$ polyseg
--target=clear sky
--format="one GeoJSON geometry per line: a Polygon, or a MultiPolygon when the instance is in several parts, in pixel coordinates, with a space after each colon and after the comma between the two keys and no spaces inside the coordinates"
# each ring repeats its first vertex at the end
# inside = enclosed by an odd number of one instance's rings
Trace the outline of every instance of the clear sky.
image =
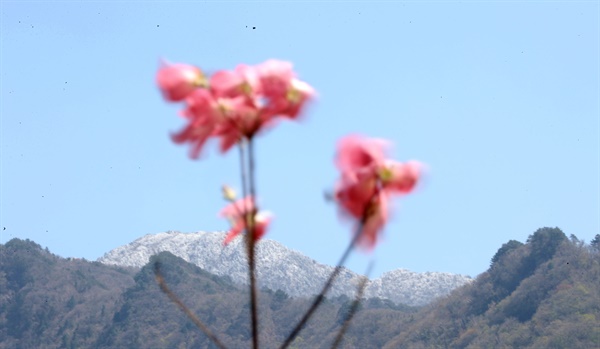
{"type": "Polygon", "coordinates": [[[362,273],[371,258],[376,262],[373,276],[398,268],[459,273],[475,276],[486,270],[497,248],[512,238],[524,242],[538,227],[557,227],[588,242],[599,232],[599,74],[599,5],[597,1],[553,1],[291,2],[1,1],[1,244],[15,237],[31,239],[59,255],[95,260],[107,251],[147,234],[173,230],[186,232],[226,230],[228,223],[216,216],[223,205],[219,187],[225,183],[240,188],[237,151],[221,156],[212,143],[200,161],[189,160],[186,147],[173,144],[168,135],[184,126],[177,113],[181,106],[164,102],[154,82],[160,58],[194,64],[210,72],[274,58],[292,61],[298,74],[318,91],[319,97],[300,122],[286,122],[260,137],[257,144],[258,190],[260,205],[276,214],[268,236],[325,264],[334,264],[349,241],[351,225],[338,219],[336,208],[323,200],[323,192],[331,188],[338,176],[332,160],[338,138],[353,132],[393,141],[392,157],[400,161],[417,159],[429,165],[429,175],[416,193],[395,201],[393,218],[373,253],[356,252],[347,266],[362,273]]]}

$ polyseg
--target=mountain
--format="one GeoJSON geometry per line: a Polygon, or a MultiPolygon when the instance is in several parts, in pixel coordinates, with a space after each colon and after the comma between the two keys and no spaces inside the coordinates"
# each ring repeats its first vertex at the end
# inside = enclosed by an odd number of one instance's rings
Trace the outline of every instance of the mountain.
{"type": "MultiPolygon", "coordinates": [[[[156,255],[142,268],[126,268],[78,259],[62,258],[51,253],[32,241],[13,239],[0,246],[0,349],[26,348],[211,348],[215,347],[161,291],[155,279],[153,262],[160,261],[163,278],[169,287],[220,339],[229,348],[251,348],[251,339],[248,289],[233,284],[229,278],[212,274],[165,251],[156,255]]],[[[310,307],[311,299],[290,297],[282,291],[273,292],[265,289],[258,292],[261,342],[261,348],[275,348],[279,346],[305,311],[310,307]]],[[[348,311],[352,300],[347,297],[326,298],[294,343],[294,348],[314,348],[330,346],[348,311]]],[[[418,309],[374,299],[362,302],[361,312],[377,311],[388,312],[397,320],[406,319],[418,309]]],[[[383,334],[379,332],[370,336],[378,336],[377,342],[391,339],[394,332],[383,334]]],[[[370,345],[363,348],[376,348],[370,345]]]]}
{"type": "Polygon", "coordinates": [[[542,228],[531,234],[525,244],[512,240],[503,245],[493,257],[489,269],[478,276],[474,282],[455,291],[449,296],[423,308],[408,327],[381,348],[511,348],[577,349],[600,348],[600,234],[588,246],[571,234],[570,239],[558,228],[542,228]]]}
{"type": "MultiPolygon", "coordinates": [[[[143,268],[129,268],[57,256],[30,240],[13,239],[0,246],[0,348],[211,348],[215,347],[160,290],[154,277],[153,266],[155,261],[160,261],[162,275],[173,292],[213,331],[228,348],[250,348],[248,289],[232,282],[229,278],[212,274],[166,251],[156,255],[143,268]]],[[[422,307],[408,307],[377,298],[363,299],[340,346],[344,349],[407,348],[526,348],[586,349],[600,346],[600,234],[589,245],[571,235],[569,239],[559,228],[543,228],[530,235],[525,243],[512,240],[502,245],[491,259],[491,266],[473,281],[422,307]]],[[[258,292],[261,348],[277,348],[310,304],[310,298],[290,298],[285,292],[263,289],[258,292]]],[[[343,295],[335,298],[328,297],[300,333],[290,348],[329,348],[347,314],[353,300],[343,295]]]]}
{"type": "MultiPolygon", "coordinates": [[[[140,268],[148,262],[150,257],[163,251],[167,251],[213,274],[230,277],[235,283],[246,284],[248,277],[246,257],[242,239],[237,239],[228,245],[223,247],[225,233],[213,232],[180,233],[182,232],[169,232],[146,235],[126,245],[116,248],[97,260],[105,264],[140,268]]],[[[296,251],[289,249],[275,241],[266,239],[257,244],[257,276],[260,287],[275,290],[281,290],[293,297],[307,297],[318,293],[328,277],[333,272],[334,267],[320,264],[296,251]]],[[[387,299],[399,304],[418,306],[424,305],[435,299],[447,295],[453,290],[472,281],[468,276],[438,272],[416,273],[401,268],[384,274],[379,278],[370,281],[365,291],[365,297],[387,299]]],[[[336,280],[328,295],[332,297],[344,295],[352,298],[360,275],[344,268],[336,280]]]]}
{"type": "Polygon", "coordinates": [[[134,284],[133,277],[134,271],[118,267],[109,267],[96,262],[91,263],[82,259],[62,258],[42,249],[40,245],[28,240],[12,239],[4,245],[0,245],[0,348],[79,348],[92,347],[95,340],[94,334],[112,323],[113,315],[118,308],[122,293],[134,284]]]}

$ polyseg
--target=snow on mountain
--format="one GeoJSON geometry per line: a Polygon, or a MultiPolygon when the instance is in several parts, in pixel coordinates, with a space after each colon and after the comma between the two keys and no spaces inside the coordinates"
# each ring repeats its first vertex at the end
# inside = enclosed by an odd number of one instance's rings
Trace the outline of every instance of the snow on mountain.
{"type": "MultiPolygon", "coordinates": [[[[146,235],[128,244],[116,248],[97,260],[105,264],[135,267],[141,267],[148,263],[150,257],[162,251],[167,251],[216,275],[228,275],[234,282],[246,284],[248,280],[246,258],[243,239],[236,239],[227,246],[223,246],[224,232],[206,232],[186,233],[168,232],[146,235]]],[[[257,279],[261,288],[265,287],[274,290],[280,289],[291,296],[304,297],[317,294],[335,267],[320,264],[296,251],[287,248],[276,241],[264,239],[257,246],[257,279]]],[[[424,305],[436,298],[447,294],[454,289],[471,281],[470,277],[454,274],[433,272],[416,273],[401,269],[384,273],[381,278],[370,280],[365,292],[365,297],[377,297],[408,305],[424,305]]],[[[331,298],[342,294],[353,297],[360,275],[344,268],[328,294],[331,298]]]]}

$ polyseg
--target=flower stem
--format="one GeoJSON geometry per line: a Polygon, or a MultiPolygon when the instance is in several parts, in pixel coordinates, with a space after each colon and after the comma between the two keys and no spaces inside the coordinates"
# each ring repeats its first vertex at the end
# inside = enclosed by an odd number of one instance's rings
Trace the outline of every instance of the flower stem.
{"type": "Polygon", "coordinates": [[[245,217],[245,226],[246,230],[245,239],[247,251],[249,272],[250,294],[252,337],[253,349],[258,349],[259,345],[258,326],[257,296],[256,277],[255,239],[255,216],[257,211],[255,199],[256,195],[254,169],[254,151],[252,138],[244,138],[239,141],[240,155],[240,161],[242,185],[242,189],[243,199],[250,195],[254,207],[252,211],[248,207],[244,207],[245,217]],[[247,153],[244,152],[244,145],[248,145],[248,149],[247,153]]]}
{"type": "MultiPolygon", "coordinates": [[[[326,294],[331,287],[334,281],[339,274],[343,265],[361,236],[362,234],[364,224],[366,220],[367,214],[365,214],[358,225],[356,233],[337,264],[336,268],[329,277],[319,295],[316,297],[311,306],[293,330],[288,336],[284,342],[279,348],[284,349],[288,347],[299,333],[308,320],[320,305],[324,299],[326,294]]],[[[365,210],[366,213],[369,210],[365,210]]]]}
{"type": "MultiPolygon", "coordinates": [[[[244,138],[239,141],[238,145],[240,157],[240,168],[241,178],[242,198],[246,198],[248,194],[247,189],[247,182],[248,178],[246,170],[246,165],[245,152],[244,150],[246,142],[246,138],[245,140],[244,138]]],[[[247,212],[247,207],[244,207],[244,211],[247,212]]]]}
{"type": "Polygon", "coordinates": [[[365,289],[369,278],[368,278],[373,266],[373,262],[371,262],[368,267],[367,271],[362,279],[359,284],[355,298],[347,315],[343,323],[342,327],[338,333],[333,344],[331,348],[336,349],[341,342],[344,335],[349,327],[351,321],[353,317],[356,313],[360,304],[365,289]]]}
{"type": "MultiPolygon", "coordinates": [[[[259,345],[258,320],[257,302],[258,304],[257,296],[256,275],[255,271],[256,267],[255,250],[256,235],[255,228],[255,218],[258,207],[254,201],[253,210],[250,214],[248,234],[249,236],[249,251],[248,255],[249,259],[250,286],[251,300],[251,314],[252,324],[253,346],[254,349],[258,349],[259,345]]],[[[248,141],[249,189],[252,200],[256,200],[255,166],[254,161],[254,150],[252,137],[248,141]]]]}

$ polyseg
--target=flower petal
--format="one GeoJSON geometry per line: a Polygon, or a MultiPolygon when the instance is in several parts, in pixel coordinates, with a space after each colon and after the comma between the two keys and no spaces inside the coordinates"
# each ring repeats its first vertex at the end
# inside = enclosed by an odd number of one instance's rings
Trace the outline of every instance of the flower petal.
{"type": "Polygon", "coordinates": [[[185,64],[171,64],[165,63],[159,70],[156,77],[157,83],[162,92],[165,99],[172,101],[180,101],[184,99],[193,91],[199,87],[205,85],[206,80],[201,70],[197,67],[185,64]]]}

